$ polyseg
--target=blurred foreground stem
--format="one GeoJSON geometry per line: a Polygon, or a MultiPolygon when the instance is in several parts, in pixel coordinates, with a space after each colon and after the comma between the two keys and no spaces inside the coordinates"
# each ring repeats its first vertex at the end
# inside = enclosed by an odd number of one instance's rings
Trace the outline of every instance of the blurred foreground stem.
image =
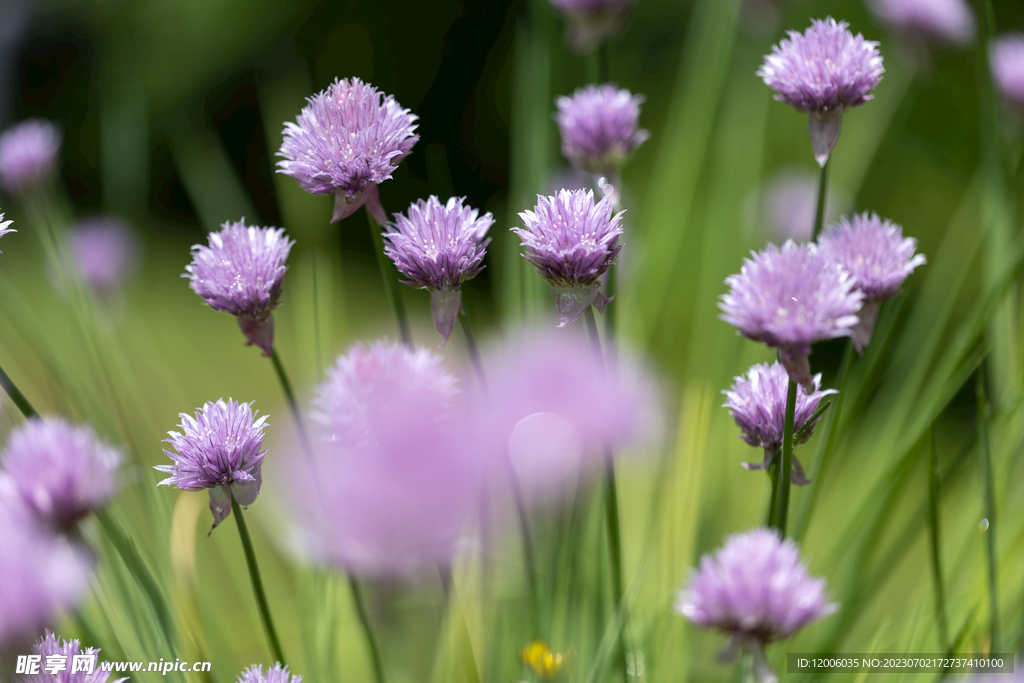
{"type": "MultiPolygon", "coordinates": [[[[472,643],[464,616],[459,615],[460,637],[462,641],[461,647],[464,648],[464,654],[461,658],[465,669],[467,683],[479,683],[479,671],[473,651],[472,643]]],[[[445,594],[447,611],[450,619],[455,617],[454,611],[458,598],[458,594],[455,586],[453,574],[450,566],[438,564],[438,569],[440,574],[442,586],[445,594]]]]}
{"type": "MultiPolygon", "coordinates": [[[[606,512],[613,594],[617,611],[622,608],[624,593],[622,563],[621,537],[615,469],[612,452],[606,452],[605,487],[606,512]]],[[[600,338],[592,305],[585,310],[584,314],[594,352],[598,360],[603,363],[603,357],[600,338]]],[[[619,659],[624,673],[626,669],[626,658],[625,627],[619,632],[619,659]]]]}
{"type": "Polygon", "coordinates": [[[38,413],[29,402],[24,395],[13,382],[3,369],[0,366],[0,384],[8,395],[18,408],[25,418],[37,417],[38,413]]]}
{"type": "Polygon", "coordinates": [[[390,298],[393,311],[396,317],[402,342],[408,347],[412,345],[410,329],[403,301],[401,297],[397,275],[393,265],[384,251],[384,242],[380,227],[368,209],[365,211],[373,243],[386,294],[390,298]]]}
{"type": "Polygon", "coordinates": [[[379,647],[369,618],[362,592],[362,588],[358,580],[353,574],[349,573],[348,578],[354,605],[364,633],[370,653],[375,676],[376,683],[385,683],[386,679],[379,647]]]}
{"type": "Polygon", "coordinates": [[[985,363],[977,369],[976,396],[976,412],[979,452],[981,460],[984,495],[984,513],[989,525],[985,531],[990,607],[990,653],[999,652],[999,621],[998,600],[996,540],[997,521],[995,517],[995,497],[993,480],[992,463],[988,433],[988,410],[986,398],[984,373],[985,363]]]}
{"type": "Polygon", "coordinates": [[[231,498],[232,512],[235,518],[241,542],[247,563],[254,594],[271,651],[277,662],[285,666],[286,662],[270,611],[254,550],[241,507],[232,494],[231,498]]]}
{"type": "Polygon", "coordinates": [[[791,474],[794,439],[795,408],[797,397],[797,384],[790,378],[786,405],[782,455],[778,480],[779,484],[778,507],[775,526],[783,537],[785,538],[788,518],[789,499],[791,486],[791,474]]]}

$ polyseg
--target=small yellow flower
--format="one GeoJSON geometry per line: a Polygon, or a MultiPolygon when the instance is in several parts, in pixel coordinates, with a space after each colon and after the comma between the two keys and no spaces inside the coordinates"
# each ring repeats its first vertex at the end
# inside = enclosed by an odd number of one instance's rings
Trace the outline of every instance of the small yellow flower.
{"type": "Polygon", "coordinates": [[[546,681],[554,680],[560,673],[565,663],[565,657],[560,653],[552,651],[543,641],[535,641],[523,647],[520,652],[520,657],[523,663],[531,669],[541,680],[546,681]]]}

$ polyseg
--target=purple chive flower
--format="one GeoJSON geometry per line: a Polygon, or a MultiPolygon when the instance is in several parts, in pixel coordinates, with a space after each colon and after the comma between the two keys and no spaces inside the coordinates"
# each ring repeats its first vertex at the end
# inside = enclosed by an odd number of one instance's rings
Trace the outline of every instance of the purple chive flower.
{"type": "Polygon", "coordinates": [[[27,421],[13,431],[0,458],[0,466],[9,477],[17,493],[41,524],[56,530],[68,530],[90,512],[105,505],[116,489],[116,474],[121,458],[119,451],[98,439],[90,427],[73,425],[60,417],[45,417],[27,421]]]}
{"type": "Polygon", "coordinates": [[[138,258],[138,240],[130,227],[116,218],[103,217],[81,220],[68,233],[68,245],[79,276],[85,284],[98,293],[106,294],[116,291],[120,286],[136,269],[138,258]]]}
{"type": "MultiPolygon", "coordinates": [[[[751,470],[760,470],[769,467],[782,446],[789,377],[784,367],[778,362],[753,365],[746,375],[735,377],[731,389],[722,392],[728,397],[723,407],[729,408],[732,416],[742,431],[740,437],[749,445],[764,448],[764,460],[761,464],[743,463],[744,467],[751,470]]],[[[794,433],[804,430],[797,444],[810,438],[817,420],[808,425],[822,398],[827,395],[838,393],[835,389],[820,391],[821,373],[813,376],[813,390],[809,392],[803,389],[798,390],[795,410],[794,433]]],[[[796,485],[804,485],[811,482],[805,476],[802,466],[794,455],[791,479],[796,485]]]]}
{"type": "Polygon", "coordinates": [[[745,261],[739,274],[729,276],[725,281],[731,290],[720,298],[721,319],[736,327],[742,335],[777,349],[779,358],[792,380],[802,385],[806,391],[814,391],[808,356],[814,342],[853,334],[858,318],[856,314],[862,305],[863,294],[855,289],[852,277],[841,267],[822,257],[815,245],[797,245],[790,241],[780,248],[771,244],[745,261]]]}
{"type": "Polygon", "coordinates": [[[645,98],[641,95],[632,95],[627,89],[618,89],[614,84],[605,84],[598,86],[591,85],[576,90],[572,97],[558,97],[557,102],[558,111],[555,115],[561,134],[563,155],[576,167],[584,171],[598,175],[610,175],[616,172],[635,149],[649,138],[648,130],[638,129],[640,107],[645,98]]]}
{"type": "Polygon", "coordinates": [[[442,346],[447,342],[461,309],[461,283],[474,277],[484,268],[482,263],[489,240],[485,235],[495,221],[490,213],[479,216],[478,211],[464,204],[465,198],[452,197],[443,206],[436,196],[431,195],[426,201],[420,200],[410,206],[407,215],[395,214],[395,222],[386,227],[384,251],[405,278],[406,285],[431,290],[431,309],[436,329],[443,338],[442,346]]]}
{"type": "Polygon", "coordinates": [[[313,461],[296,455],[281,473],[295,525],[292,537],[301,551],[315,560],[368,576],[408,576],[420,568],[451,563],[469,512],[478,509],[480,468],[476,444],[466,437],[464,420],[455,408],[456,384],[435,353],[386,342],[356,346],[339,358],[316,394],[313,427],[313,461]]]}
{"type": "Polygon", "coordinates": [[[197,245],[192,246],[193,262],[186,267],[184,276],[190,279],[190,286],[212,309],[235,315],[249,345],[258,345],[267,358],[273,354],[274,328],[272,310],[278,305],[284,276],[287,270],[286,262],[294,241],[289,240],[281,228],[246,226],[243,219],[236,223],[224,222],[221,231],[209,234],[209,246],[197,245]]]}
{"type": "Polygon", "coordinates": [[[557,309],[561,328],[571,324],[592,304],[602,312],[610,299],[601,295],[599,278],[611,267],[622,246],[615,244],[622,233],[621,220],[622,212],[613,215],[613,204],[607,196],[595,204],[593,192],[589,190],[568,191],[563,189],[554,196],[538,196],[538,202],[533,211],[525,211],[519,214],[526,228],[512,228],[528,251],[524,256],[555,289],[557,309]]]}
{"type": "Polygon", "coordinates": [[[195,417],[181,412],[180,432],[170,431],[168,442],[174,451],[164,449],[164,453],[174,461],[173,465],[155,466],[154,469],[172,475],[157,484],[172,486],[188,491],[209,490],[211,511],[214,517],[213,529],[230,515],[232,498],[243,506],[252,504],[258,496],[262,480],[261,466],[267,450],[261,450],[267,416],[256,417],[251,404],[221,399],[214,403],[208,402],[196,410],[195,417]]]}
{"type": "MultiPolygon", "coordinates": [[[[400,106],[396,100],[357,78],[336,80],[323,91],[310,98],[297,119],[297,123],[285,122],[281,149],[277,154],[285,159],[278,162],[278,171],[296,179],[302,189],[313,194],[335,194],[333,223],[352,214],[369,199],[377,203],[377,185],[390,178],[402,159],[409,154],[419,137],[415,132],[417,116],[400,106]]],[[[386,223],[388,219],[375,216],[379,222],[386,223]]]]}
{"type": "Polygon", "coordinates": [[[961,45],[969,43],[973,40],[976,28],[973,13],[965,0],[870,0],[869,7],[880,19],[897,32],[910,35],[918,36],[944,44],[961,45]]]}
{"type": "MultiPolygon", "coordinates": [[[[66,640],[58,638],[50,629],[46,629],[43,636],[36,642],[32,649],[33,654],[41,655],[40,673],[21,678],[22,683],[108,683],[111,672],[101,670],[98,657],[100,649],[88,647],[82,648],[79,640],[66,640]],[[52,669],[47,672],[46,667],[52,657],[54,663],[62,665],[59,671],[52,669]],[[76,661],[76,657],[86,656],[89,658],[76,661]]],[[[120,683],[130,680],[128,676],[109,683],[120,683]]]]}
{"type": "Polygon", "coordinates": [[[38,633],[39,629],[51,621],[59,610],[70,608],[82,598],[89,588],[90,562],[62,536],[52,536],[36,524],[7,477],[0,472],[0,606],[0,651],[28,644],[38,633]]]}
{"type": "Polygon", "coordinates": [[[903,238],[901,226],[866,212],[849,219],[843,218],[839,224],[831,226],[818,240],[820,253],[827,260],[842,267],[852,278],[854,288],[863,294],[864,302],[858,314],[858,322],[853,329],[853,341],[859,353],[870,341],[881,304],[897,295],[903,283],[916,267],[926,263],[925,255],[915,253],[917,245],[916,238],[903,238]]]}
{"type": "Polygon", "coordinates": [[[303,679],[301,675],[291,675],[287,666],[277,662],[271,669],[269,666],[265,674],[261,665],[257,664],[242,672],[237,679],[237,683],[302,683],[303,679]]]}
{"type": "Polygon", "coordinates": [[[0,135],[0,184],[8,193],[16,195],[31,191],[50,179],[55,172],[62,137],[60,132],[49,122],[37,119],[30,119],[15,125],[0,135]]]}
{"type": "Polygon", "coordinates": [[[792,541],[780,539],[774,530],[762,528],[730,536],[719,551],[702,556],[700,565],[677,596],[676,609],[688,620],[700,626],[719,629],[733,636],[722,654],[723,659],[733,659],[742,645],[750,646],[755,658],[755,673],[759,681],[776,680],[764,656],[763,647],[773,641],[788,638],[803,627],[835,611],[837,606],[827,601],[824,579],[811,577],[792,541]]]}
{"type": "Polygon", "coordinates": [[[847,24],[828,17],[824,20],[813,20],[811,26],[802,34],[795,31],[788,31],[789,38],[775,45],[757,73],[776,94],[774,98],[789,105],[799,112],[809,114],[809,129],[816,161],[823,167],[839,136],[842,113],[873,98],[872,92],[881,80],[884,69],[877,42],[865,40],[861,34],[853,36],[847,24]]]}
{"type": "Polygon", "coordinates": [[[615,36],[628,22],[635,0],[550,0],[552,6],[564,16],[568,24],[566,35],[567,41],[576,50],[582,53],[588,52],[596,47],[603,41],[615,36]]]}
{"type": "Polygon", "coordinates": [[[990,67],[995,85],[1006,100],[1017,107],[1024,108],[1024,34],[1013,33],[1001,36],[993,40],[989,48],[990,67]]]}
{"type": "Polygon", "coordinates": [[[502,486],[509,484],[509,464],[525,494],[544,497],[574,483],[573,474],[603,465],[608,452],[621,449],[643,439],[657,439],[659,416],[656,387],[642,367],[621,350],[614,370],[605,368],[584,339],[547,329],[526,331],[487,353],[488,390],[485,396],[468,396],[472,423],[479,433],[474,439],[493,467],[491,474],[502,486]]]}

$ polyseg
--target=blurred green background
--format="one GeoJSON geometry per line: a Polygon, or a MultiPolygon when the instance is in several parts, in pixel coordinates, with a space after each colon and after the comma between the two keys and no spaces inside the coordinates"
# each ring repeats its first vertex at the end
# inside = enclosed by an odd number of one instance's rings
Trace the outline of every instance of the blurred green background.
{"type": "MultiPolygon", "coordinates": [[[[130,221],[144,244],[144,263],[119,302],[97,302],[96,316],[83,313],[52,287],[30,217],[13,199],[0,205],[20,231],[3,239],[0,362],[42,412],[60,412],[91,423],[130,453],[123,489],[113,511],[150,563],[175,611],[175,643],[166,642],[142,594],[101,533],[93,538],[101,558],[95,595],[64,633],[89,636],[110,658],[157,659],[171,651],[213,661],[212,681],[225,682],[266,654],[235,533],[226,527],[209,537],[205,496],[154,489],[162,438],[181,412],[222,396],[254,401],[276,427],[287,429],[284,402],[269,363],[243,344],[234,321],[203,306],[181,277],[191,247],[227,219],[282,226],[297,240],[277,321],[278,347],[304,398],[332,358],[355,340],[395,334],[362,214],[330,226],[330,198],[308,196],[273,169],[284,120],[294,119],[306,98],[338,77],[360,76],[420,116],[420,142],[380,193],[390,213],[427,194],[460,195],[497,217],[486,270],[466,287],[466,310],[486,339],[537,311],[551,317],[550,295],[522,265],[510,227],[562,166],[552,99],[596,78],[596,59],[565,48],[562,23],[544,0],[332,3],[223,0],[2,0],[0,17],[0,126],[33,116],[54,120],[65,133],[56,212],[63,218],[109,213],[130,221]]],[[[716,300],[748,251],[766,242],[760,198],[763,183],[785,168],[815,172],[804,118],[776,101],[754,72],[783,31],[829,13],[880,44],[888,71],[872,102],[847,114],[832,165],[832,188],[856,210],[873,210],[902,224],[930,260],[883,311],[874,343],[854,365],[840,427],[840,444],[809,521],[804,516],[813,487],[795,492],[792,515],[813,573],[825,576],[842,611],[769,652],[779,668],[787,651],[939,652],[927,510],[927,447],[934,432],[942,483],[941,536],[950,629],[959,651],[986,651],[991,646],[975,394],[976,369],[985,355],[991,413],[985,424],[995,468],[997,515],[986,534],[997,534],[1000,650],[1017,650],[1024,621],[1024,502],[1020,452],[1024,431],[1019,405],[1023,369],[1018,300],[1021,120],[1000,107],[990,120],[979,109],[977,48],[916,51],[878,25],[860,0],[763,2],[758,13],[739,0],[641,0],[624,32],[609,44],[611,80],[647,97],[641,121],[652,134],[623,173],[627,224],[617,305],[622,335],[663,375],[668,431],[663,448],[621,469],[627,579],[636,590],[628,634],[643,659],[631,681],[732,680],[735,671],[714,661],[723,638],[690,628],[670,607],[687,568],[729,534],[761,523],[770,488],[765,478],[738,465],[761,457],[738,439],[719,392],[750,365],[772,356],[717,319],[716,300]]],[[[270,599],[296,672],[311,681],[368,680],[368,664],[343,582],[295,564],[278,532],[274,504],[260,500],[250,512],[270,599]]],[[[435,650],[444,603],[438,585],[375,586],[373,607],[394,681],[462,680],[462,649],[455,625],[435,650]]],[[[528,638],[518,545],[512,530],[499,554],[500,587],[483,596],[470,552],[456,574],[482,681],[513,681],[524,676],[516,654],[528,638]]],[[[552,550],[553,646],[570,654],[565,680],[605,680],[594,668],[610,612],[575,612],[580,598],[564,585],[552,550]]],[[[601,534],[593,530],[579,543],[593,562],[583,569],[577,592],[603,594],[601,534]]],[[[405,290],[418,342],[436,347],[425,292],[405,290]]],[[[993,0],[996,33],[1024,29],[1024,2],[993,0]]],[[[830,386],[845,344],[816,346],[811,363],[830,386]]],[[[816,479],[821,433],[797,453],[816,479]]],[[[453,368],[463,365],[464,349],[456,338],[441,352],[453,368]]],[[[553,512],[539,522],[541,535],[558,526],[553,512]]],[[[6,425],[21,420],[8,405],[6,425]]]]}

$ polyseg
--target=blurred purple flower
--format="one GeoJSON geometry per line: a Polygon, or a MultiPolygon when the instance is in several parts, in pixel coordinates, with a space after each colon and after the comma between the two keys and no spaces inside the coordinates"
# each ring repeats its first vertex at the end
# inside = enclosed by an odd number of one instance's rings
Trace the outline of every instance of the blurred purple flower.
{"type": "MultiPolygon", "coordinates": [[[[46,629],[43,636],[36,642],[32,649],[33,654],[42,656],[39,674],[23,676],[22,683],[108,683],[110,672],[101,670],[98,659],[99,649],[88,647],[83,649],[79,640],[66,640],[57,638],[51,630],[46,629]],[[62,657],[63,670],[50,674],[45,669],[49,656],[62,657]],[[80,655],[90,655],[92,659],[91,670],[75,670],[75,657],[80,655]]],[[[129,680],[128,676],[109,683],[121,683],[129,680]]]]}
{"type": "Polygon", "coordinates": [[[613,203],[607,196],[596,204],[591,190],[560,191],[555,196],[545,197],[538,194],[538,202],[533,211],[524,211],[519,214],[526,228],[512,228],[527,249],[524,256],[555,289],[557,309],[561,328],[571,324],[592,304],[602,312],[610,300],[601,294],[600,278],[612,265],[622,246],[615,243],[623,232],[621,225],[622,212],[613,215],[613,203]]]}
{"type": "Polygon", "coordinates": [[[18,494],[40,523],[54,530],[69,530],[88,513],[105,505],[116,489],[116,474],[121,458],[119,451],[98,439],[90,426],[76,426],[59,417],[46,417],[28,420],[12,432],[0,459],[0,463],[18,494]]]}
{"type": "Polygon", "coordinates": [[[214,517],[213,529],[230,515],[232,497],[242,506],[251,505],[258,496],[262,480],[261,469],[266,450],[261,451],[267,416],[256,417],[251,404],[221,399],[214,403],[208,402],[196,410],[195,417],[181,412],[180,432],[168,431],[170,438],[165,440],[176,452],[165,449],[164,453],[174,461],[173,465],[154,466],[154,469],[172,475],[158,484],[172,486],[188,491],[209,490],[211,511],[214,517]]]}
{"type": "Polygon", "coordinates": [[[993,40],[989,48],[989,59],[994,83],[1005,99],[1010,103],[1018,107],[1024,108],[1024,34],[1013,33],[1000,36],[993,40]]]}
{"type": "Polygon", "coordinates": [[[235,315],[249,345],[258,345],[269,358],[273,353],[274,327],[272,311],[279,303],[283,279],[287,270],[286,262],[294,241],[289,240],[281,228],[246,226],[243,219],[236,223],[224,222],[221,231],[209,234],[209,247],[195,244],[192,248],[193,262],[186,267],[184,276],[190,279],[190,286],[212,309],[235,315]]]}
{"type": "Polygon", "coordinates": [[[285,159],[278,162],[278,171],[296,179],[302,189],[313,194],[335,194],[335,205],[332,223],[353,214],[371,195],[376,195],[376,185],[392,177],[393,172],[420,138],[415,132],[417,116],[399,105],[396,100],[357,78],[335,80],[328,88],[310,98],[297,119],[297,123],[285,122],[281,149],[277,154],[285,159]]]}
{"type": "Polygon", "coordinates": [[[831,226],[819,238],[819,251],[825,259],[842,267],[853,278],[853,287],[863,293],[864,303],[858,314],[859,321],[853,330],[853,341],[859,353],[870,341],[881,304],[897,295],[903,283],[916,267],[926,263],[925,255],[915,253],[917,245],[916,238],[903,238],[901,226],[866,212],[849,219],[843,218],[839,224],[831,226]]]}
{"type": "Polygon", "coordinates": [[[731,535],[716,553],[703,556],[699,567],[678,595],[675,608],[687,619],[700,626],[719,629],[733,636],[723,652],[723,659],[732,659],[742,644],[750,646],[755,658],[755,673],[758,681],[776,680],[764,656],[763,647],[776,640],[788,638],[806,625],[835,611],[838,606],[827,602],[824,579],[811,577],[801,561],[798,548],[790,541],[782,541],[774,530],[759,528],[746,533],[731,535]]]}
{"type": "Polygon", "coordinates": [[[812,20],[812,25],[802,34],[795,31],[788,31],[789,37],[774,46],[757,73],[776,94],[774,98],[789,105],[799,112],[809,114],[809,129],[816,160],[823,167],[839,136],[842,114],[849,109],[860,105],[874,97],[871,93],[881,80],[884,69],[877,42],[865,40],[861,34],[853,36],[847,24],[828,17],[824,20],[812,20]]]}
{"type": "MultiPolygon", "coordinates": [[[[762,187],[759,208],[761,222],[767,227],[769,240],[779,245],[790,239],[799,242],[808,242],[813,235],[819,179],[818,173],[791,168],[778,172],[762,187]]],[[[838,219],[842,212],[838,207],[848,204],[848,198],[830,186],[827,194],[826,221],[838,219]]]]}
{"type": "Polygon", "coordinates": [[[636,0],[550,0],[551,4],[564,16],[568,24],[566,33],[567,41],[577,51],[583,53],[588,52],[596,47],[602,42],[616,35],[626,25],[636,0]]]}
{"type": "Polygon", "coordinates": [[[572,97],[559,97],[556,102],[559,111],[554,116],[560,129],[562,152],[574,166],[584,171],[598,175],[610,175],[616,172],[626,160],[649,136],[648,130],[638,129],[640,106],[644,101],[643,95],[632,95],[627,89],[618,89],[614,84],[604,84],[599,86],[591,85],[576,90],[572,97]]]}
{"type": "Polygon", "coordinates": [[[963,0],[869,0],[869,7],[878,17],[892,29],[903,34],[918,35],[941,44],[962,45],[970,43],[974,38],[976,28],[973,14],[968,4],[963,0]]]}
{"type": "Polygon", "coordinates": [[[0,184],[7,192],[16,195],[31,191],[52,177],[55,172],[62,138],[61,134],[53,124],[39,119],[29,119],[13,126],[0,135],[0,184]]]}
{"type": "Polygon", "coordinates": [[[407,278],[406,285],[431,290],[431,308],[436,329],[443,337],[442,346],[447,342],[461,309],[461,283],[474,277],[484,268],[482,263],[489,240],[485,235],[495,221],[490,213],[479,216],[478,211],[464,204],[465,198],[451,197],[444,206],[433,194],[426,201],[420,200],[410,206],[407,215],[395,214],[395,221],[387,226],[384,251],[395,264],[399,272],[407,278]]]}
{"type": "Polygon", "coordinates": [[[528,330],[488,353],[484,363],[488,370],[488,394],[469,397],[471,421],[480,434],[474,438],[491,463],[491,476],[507,485],[510,465],[525,493],[544,495],[574,482],[572,475],[579,470],[587,470],[604,463],[608,453],[643,439],[656,439],[659,425],[657,391],[653,379],[620,348],[616,366],[607,370],[583,338],[551,330],[528,330]]]}
{"type": "MultiPolygon", "coordinates": [[[[728,397],[723,407],[727,407],[742,432],[740,436],[746,443],[764,449],[764,460],[761,464],[743,463],[744,467],[751,470],[765,469],[771,465],[775,455],[782,446],[789,377],[784,367],[778,362],[753,365],[746,375],[735,377],[731,389],[722,392],[728,397]]],[[[809,392],[803,389],[798,390],[795,410],[794,433],[799,432],[813,415],[824,396],[839,393],[833,389],[820,391],[821,373],[813,376],[813,390],[809,392]]],[[[803,485],[808,483],[801,465],[794,455],[792,478],[793,483],[803,485]]],[[[797,443],[802,443],[811,437],[817,419],[804,432],[797,443]]]]}
{"type": "Polygon", "coordinates": [[[77,550],[62,536],[52,536],[39,527],[20,499],[6,475],[0,472],[0,606],[0,650],[26,645],[38,634],[38,630],[51,621],[59,610],[71,607],[83,597],[89,586],[90,564],[84,554],[77,550]]]}
{"type": "Polygon", "coordinates": [[[368,346],[356,345],[338,360],[317,392],[314,416],[313,462],[308,458],[292,458],[281,473],[295,525],[293,536],[301,551],[318,561],[341,566],[360,575],[409,576],[419,567],[451,563],[469,511],[475,510],[479,495],[480,465],[476,446],[465,435],[465,422],[454,407],[456,380],[443,368],[440,357],[426,350],[380,341],[368,346]]]}
{"type": "Polygon", "coordinates": [[[242,672],[237,679],[237,683],[302,683],[302,675],[291,675],[287,667],[278,662],[272,668],[268,667],[267,671],[264,673],[262,665],[257,664],[242,672]]]}
{"type": "Polygon", "coordinates": [[[853,279],[839,266],[823,258],[815,245],[797,245],[789,240],[781,249],[771,244],[745,261],[739,274],[729,276],[725,281],[731,290],[720,298],[721,319],[736,327],[742,335],[777,349],[779,358],[792,380],[802,385],[805,390],[812,391],[813,385],[808,356],[814,342],[844,336],[851,336],[858,319],[856,314],[861,307],[863,294],[854,288],[853,279]]]}
{"type": "Polygon", "coordinates": [[[130,227],[115,218],[102,217],[80,221],[69,231],[68,238],[71,255],[82,281],[96,292],[103,294],[117,290],[125,279],[133,273],[137,265],[138,255],[138,240],[130,227]]]}

